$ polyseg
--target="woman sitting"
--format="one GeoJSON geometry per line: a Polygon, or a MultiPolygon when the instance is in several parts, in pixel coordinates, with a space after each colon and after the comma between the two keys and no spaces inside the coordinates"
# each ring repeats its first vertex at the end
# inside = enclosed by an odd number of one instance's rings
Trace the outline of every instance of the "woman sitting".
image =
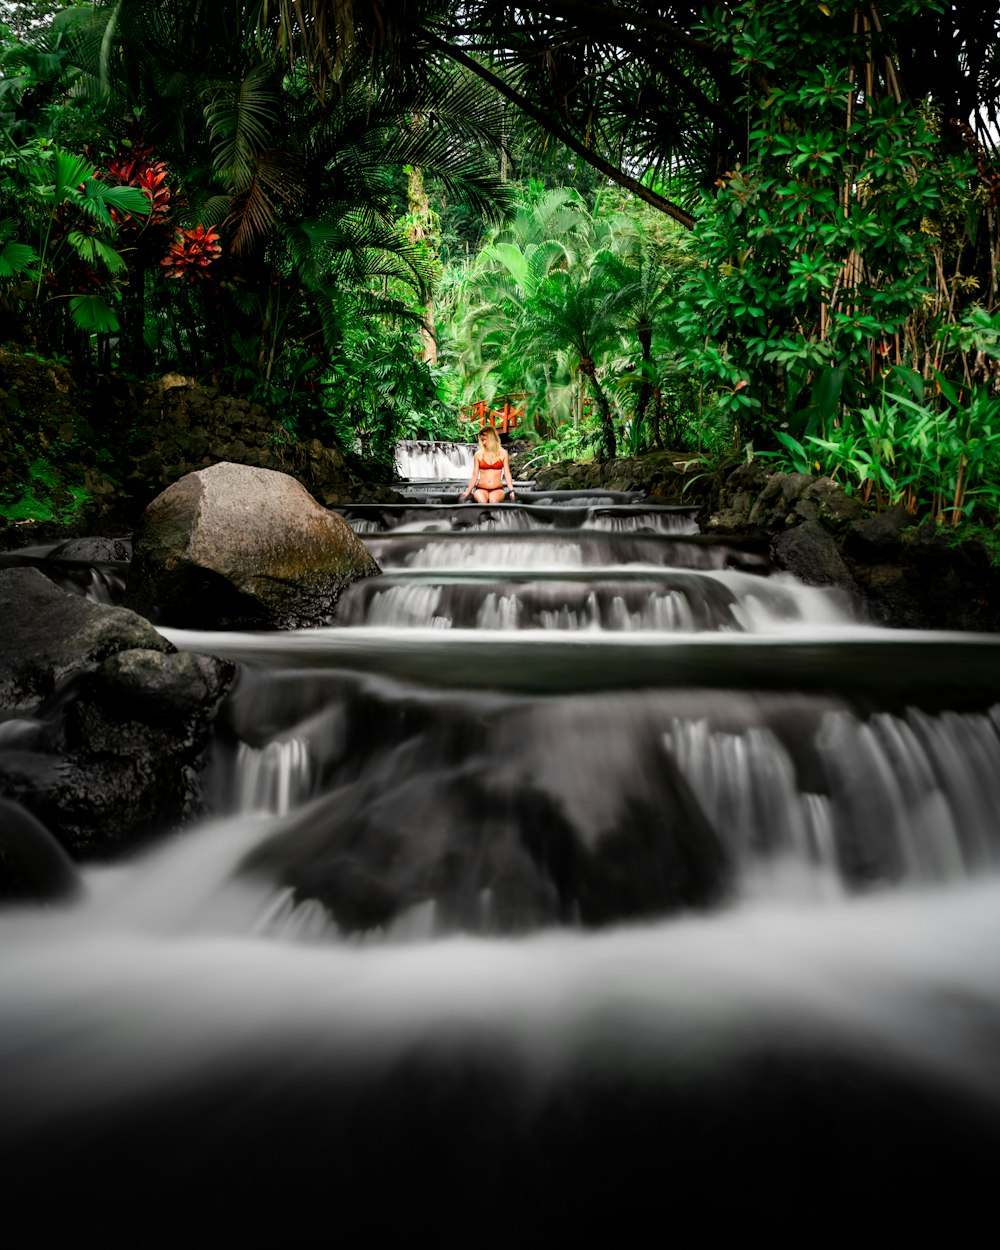
{"type": "Polygon", "coordinates": [[[506,493],[502,484],[505,475],[511,500],[515,498],[508,453],[501,445],[495,429],[489,425],[480,430],[468,487],[460,494],[460,499],[467,499],[471,493],[477,502],[482,504],[502,502],[506,493]]]}

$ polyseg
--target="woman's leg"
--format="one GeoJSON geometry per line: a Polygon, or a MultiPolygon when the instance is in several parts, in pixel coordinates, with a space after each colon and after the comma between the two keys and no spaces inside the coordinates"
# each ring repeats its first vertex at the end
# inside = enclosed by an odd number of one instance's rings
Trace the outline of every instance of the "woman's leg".
{"type": "Polygon", "coordinates": [[[477,488],[474,492],[473,497],[478,503],[483,504],[490,502],[490,492],[489,492],[482,488],[477,488]]]}
{"type": "Polygon", "coordinates": [[[489,491],[488,502],[493,503],[498,503],[503,501],[506,496],[506,492],[501,488],[489,491]]]}

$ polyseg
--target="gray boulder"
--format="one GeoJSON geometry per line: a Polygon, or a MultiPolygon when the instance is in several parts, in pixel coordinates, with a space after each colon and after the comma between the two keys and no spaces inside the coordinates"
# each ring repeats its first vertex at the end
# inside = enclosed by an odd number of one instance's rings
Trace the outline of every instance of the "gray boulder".
{"type": "Polygon", "coordinates": [[[279,472],[224,462],[180,478],[149,504],[134,538],[134,553],[125,603],[156,623],[203,629],[276,629],[314,626],[329,622],[340,593],[355,579],[380,573],[377,563],[343,519],[320,506],[296,479],[279,472]]]}

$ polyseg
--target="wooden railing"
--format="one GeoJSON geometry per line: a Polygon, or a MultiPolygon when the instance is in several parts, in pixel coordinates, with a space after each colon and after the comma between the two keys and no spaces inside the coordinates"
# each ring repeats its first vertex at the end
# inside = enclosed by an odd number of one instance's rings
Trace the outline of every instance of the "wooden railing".
{"type": "Polygon", "coordinates": [[[493,426],[502,434],[506,434],[517,427],[525,418],[523,403],[526,394],[502,396],[502,407],[494,408],[484,400],[461,408],[460,415],[462,420],[476,422],[482,427],[488,425],[493,426]]]}

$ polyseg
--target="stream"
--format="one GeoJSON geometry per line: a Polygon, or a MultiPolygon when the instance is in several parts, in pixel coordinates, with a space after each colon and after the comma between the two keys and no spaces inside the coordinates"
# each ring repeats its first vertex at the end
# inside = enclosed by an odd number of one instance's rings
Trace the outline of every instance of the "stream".
{"type": "Polygon", "coordinates": [[[207,779],[213,815],[132,859],[85,869],[86,895],[67,908],[0,910],[0,1151],[11,1211],[29,1216],[25,1244],[52,1245],[57,1229],[105,1229],[107,1244],[225,1245],[307,1239],[428,1237],[447,1243],[609,1235],[626,1247],[656,1235],[689,1244],[742,1234],[789,1242],[946,1230],[953,1239],[993,1210],[1000,1127],[1000,642],[995,636],[891,631],[866,621],[860,604],[771,572],[760,545],[699,535],[691,510],[616,495],[520,492],[517,504],[458,504],[467,450],[408,446],[409,502],[340,508],[384,570],[345,591],[332,627],[267,635],[161,630],[178,647],[236,659],[240,676],[221,713],[207,779]]]}

